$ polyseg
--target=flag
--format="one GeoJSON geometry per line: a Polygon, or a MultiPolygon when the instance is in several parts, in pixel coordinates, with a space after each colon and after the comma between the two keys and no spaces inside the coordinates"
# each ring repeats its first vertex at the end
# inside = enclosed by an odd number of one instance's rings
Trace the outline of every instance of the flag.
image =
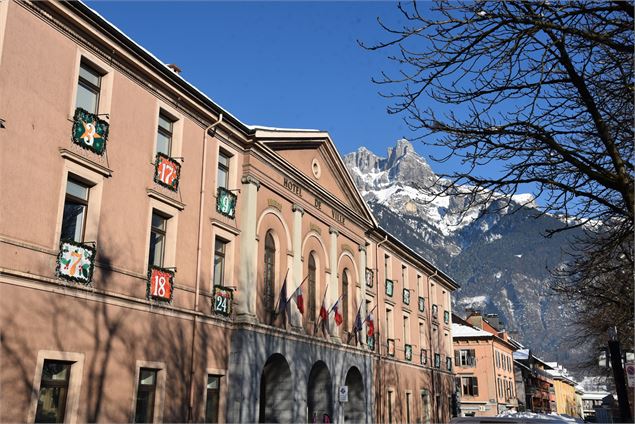
{"type": "Polygon", "coordinates": [[[360,303],[354,322],[353,326],[352,331],[356,336],[357,338],[357,334],[362,330],[363,321],[362,323],[361,314],[361,305],[360,303]]]}
{"type": "MultiPolygon", "coordinates": [[[[287,277],[286,275],[279,295],[278,304],[277,308],[275,310],[275,314],[277,315],[285,311],[288,301],[287,296],[287,292],[286,288],[287,284],[287,277]]],[[[287,274],[288,276],[288,272],[287,270],[287,274]]]]}
{"type": "Polygon", "coordinates": [[[323,299],[319,313],[319,316],[322,321],[326,321],[328,318],[328,313],[324,301],[325,303],[325,296],[323,299]]]}
{"type": "Polygon", "coordinates": [[[325,288],[324,294],[322,302],[319,313],[319,319],[317,323],[316,321],[315,334],[317,331],[317,324],[319,323],[325,336],[329,333],[328,324],[328,318],[329,312],[326,307],[326,296],[328,289],[328,283],[325,288]]]}
{"type": "Polygon", "coordinates": [[[299,311],[302,315],[304,312],[304,306],[303,299],[302,290],[301,286],[296,289],[296,290],[293,296],[292,297],[295,301],[299,311]]]}
{"type": "Polygon", "coordinates": [[[341,325],[343,321],[343,317],[341,313],[339,311],[339,300],[342,298],[340,297],[335,303],[332,309],[333,309],[334,313],[334,319],[337,326],[341,325]]]}
{"type": "Polygon", "coordinates": [[[368,337],[373,337],[374,333],[374,325],[373,316],[372,312],[369,314],[366,319],[368,331],[367,332],[368,337]]]}
{"type": "Polygon", "coordinates": [[[302,286],[304,283],[308,278],[308,275],[295,290],[292,294],[291,297],[296,303],[297,306],[300,313],[303,315],[304,311],[304,306],[302,290],[302,286]]]}

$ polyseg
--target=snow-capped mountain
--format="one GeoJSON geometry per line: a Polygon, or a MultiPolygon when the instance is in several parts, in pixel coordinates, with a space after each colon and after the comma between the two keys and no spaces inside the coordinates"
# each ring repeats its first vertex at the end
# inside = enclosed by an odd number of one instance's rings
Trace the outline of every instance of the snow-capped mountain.
{"type": "Polygon", "coordinates": [[[457,190],[445,196],[435,196],[439,191],[438,178],[426,160],[418,155],[409,141],[402,139],[381,158],[364,147],[345,156],[344,161],[363,196],[383,227],[449,274],[463,287],[454,296],[454,309],[460,316],[469,308],[480,310],[485,313],[498,313],[508,330],[517,332],[514,337],[547,359],[567,363],[575,362],[584,352],[566,344],[567,337],[566,318],[571,310],[549,291],[549,270],[565,259],[562,252],[573,233],[557,234],[550,238],[544,238],[545,230],[562,226],[562,222],[551,216],[538,216],[537,207],[530,194],[514,196],[510,206],[502,198],[489,205],[487,213],[474,207],[465,211],[465,197],[457,190]]]}

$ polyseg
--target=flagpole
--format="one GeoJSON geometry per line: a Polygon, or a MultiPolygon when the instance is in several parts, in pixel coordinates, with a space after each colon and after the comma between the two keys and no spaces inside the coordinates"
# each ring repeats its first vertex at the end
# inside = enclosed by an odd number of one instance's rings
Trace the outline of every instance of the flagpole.
{"type": "Polygon", "coordinates": [[[298,290],[304,283],[308,278],[309,276],[307,275],[302,281],[300,285],[294,290],[289,297],[290,298],[292,298],[298,290]]]}

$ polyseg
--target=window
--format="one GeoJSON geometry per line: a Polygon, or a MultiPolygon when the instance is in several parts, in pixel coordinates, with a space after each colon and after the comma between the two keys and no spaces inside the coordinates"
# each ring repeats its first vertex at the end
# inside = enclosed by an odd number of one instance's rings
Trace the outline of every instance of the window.
{"type": "Polygon", "coordinates": [[[310,321],[315,321],[316,315],[315,311],[316,305],[315,306],[316,288],[316,265],[314,255],[312,252],[309,256],[308,269],[308,282],[309,288],[308,311],[309,309],[308,317],[310,321]]]}
{"type": "Polygon", "coordinates": [[[35,423],[44,422],[54,422],[61,423],[65,421],[66,400],[69,386],[69,382],[71,367],[72,363],[62,361],[44,360],[42,371],[42,375],[35,419],[35,423]]]}
{"type": "Polygon", "coordinates": [[[94,114],[98,113],[100,91],[102,75],[92,67],[83,61],[82,61],[80,65],[76,101],[76,106],[94,114]]]}
{"type": "Polygon", "coordinates": [[[140,368],[139,376],[134,423],[149,423],[153,422],[154,416],[154,409],[157,378],[157,369],[140,368]]]}
{"type": "Polygon", "coordinates": [[[410,415],[411,396],[411,393],[406,392],[406,423],[410,423],[411,420],[410,415]]]}
{"type": "Polygon", "coordinates": [[[430,396],[428,390],[422,390],[421,394],[422,410],[422,423],[429,424],[431,420],[431,411],[430,396]]]}
{"type": "Polygon", "coordinates": [[[213,282],[215,286],[224,286],[225,263],[226,253],[226,249],[228,242],[220,238],[216,237],[215,241],[213,269],[213,282]]]}
{"type": "Polygon", "coordinates": [[[447,358],[446,356],[446,368],[448,371],[452,371],[452,359],[449,355],[447,358]]]}
{"type": "Polygon", "coordinates": [[[217,187],[221,187],[229,190],[229,181],[230,159],[230,155],[221,150],[219,153],[218,165],[217,178],[217,187]]]}
{"type": "Polygon", "coordinates": [[[220,388],[220,380],[221,376],[215,375],[208,375],[207,383],[206,396],[205,419],[205,423],[217,423],[218,421],[219,410],[220,388]]]}
{"type": "Polygon", "coordinates": [[[89,196],[90,187],[69,175],[67,183],[63,214],[61,233],[61,239],[74,241],[80,243],[84,241],[84,236],[89,196]]]}
{"type": "Polygon", "coordinates": [[[402,284],[404,288],[408,288],[407,273],[407,269],[405,265],[402,265],[402,271],[401,275],[402,279],[402,284]]]}
{"type": "Polygon", "coordinates": [[[172,146],[173,133],[173,129],[174,119],[168,117],[166,113],[160,110],[158,121],[158,125],[156,145],[156,152],[161,153],[167,156],[171,156],[172,146]]]}
{"type": "Polygon", "coordinates": [[[455,362],[457,366],[466,367],[476,367],[476,358],[474,349],[462,349],[460,350],[455,350],[455,362]]]}
{"type": "Polygon", "coordinates": [[[434,356],[434,367],[436,368],[440,368],[441,362],[441,358],[439,353],[435,353],[434,356]]]}
{"type": "Polygon", "coordinates": [[[403,320],[403,338],[404,344],[410,344],[410,332],[409,317],[404,315],[403,320]]]}
{"type": "Polygon", "coordinates": [[[432,307],[432,317],[434,318],[438,318],[438,306],[435,304],[433,304],[432,307]]]}
{"type": "Polygon", "coordinates": [[[478,382],[477,377],[461,377],[461,394],[464,396],[478,396],[478,382]]]}
{"type": "Polygon", "coordinates": [[[391,390],[388,391],[388,396],[387,400],[388,404],[388,423],[392,423],[393,421],[393,410],[394,396],[394,392],[391,390]]]}
{"type": "Polygon", "coordinates": [[[444,322],[445,324],[449,324],[450,320],[450,315],[448,311],[444,311],[444,322]]]}
{"type": "Polygon", "coordinates": [[[153,210],[152,214],[149,251],[149,258],[148,262],[149,266],[163,267],[165,249],[167,225],[168,218],[153,210]]]}
{"type": "Polygon", "coordinates": [[[264,270],[264,300],[267,319],[271,319],[271,315],[269,312],[273,311],[274,307],[275,287],[275,255],[276,251],[274,239],[270,231],[266,235],[265,239],[264,270]]]}
{"type": "Polygon", "coordinates": [[[393,331],[393,322],[392,309],[390,308],[386,308],[386,335],[388,339],[392,339],[394,338],[393,331]]]}
{"type": "Polygon", "coordinates": [[[348,296],[349,286],[348,273],[348,269],[345,269],[342,276],[342,306],[343,324],[343,328],[347,330],[349,329],[348,322],[348,296]]]}

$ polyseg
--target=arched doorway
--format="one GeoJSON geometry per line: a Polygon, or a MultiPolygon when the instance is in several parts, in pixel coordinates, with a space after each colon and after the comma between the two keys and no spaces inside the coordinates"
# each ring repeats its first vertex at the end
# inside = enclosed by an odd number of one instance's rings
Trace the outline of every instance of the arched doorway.
{"type": "Polygon", "coordinates": [[[260,385],[260,403],[259,422],[264,423],[289,423],[293,422],[293,385],[292,378],[289,366],[285,358],[279,354],[273,354],[267,361],[263,369],[260,385]]]}
{"type": "Polygon", "coordinates": [[[315,422],[322,422],[323,414],[328,414],[332,423],[333,421],[333,394],[330,374],[325,362],[319,361],[313,365],[309,376],[307,392],[307,408],[308,412],[307,419],[309,423],[314,422],[313,417],[316,417],[315,422]]]}
{"type": "Polygon", "coordinates": [[[357,367],[351,367],[346,375],[345,384],[348,388],[348,402],[343,403],[343,408],[344,422],[357,423],[361,423],[366,422],[364,387],[363,378],[357,367]]]}

